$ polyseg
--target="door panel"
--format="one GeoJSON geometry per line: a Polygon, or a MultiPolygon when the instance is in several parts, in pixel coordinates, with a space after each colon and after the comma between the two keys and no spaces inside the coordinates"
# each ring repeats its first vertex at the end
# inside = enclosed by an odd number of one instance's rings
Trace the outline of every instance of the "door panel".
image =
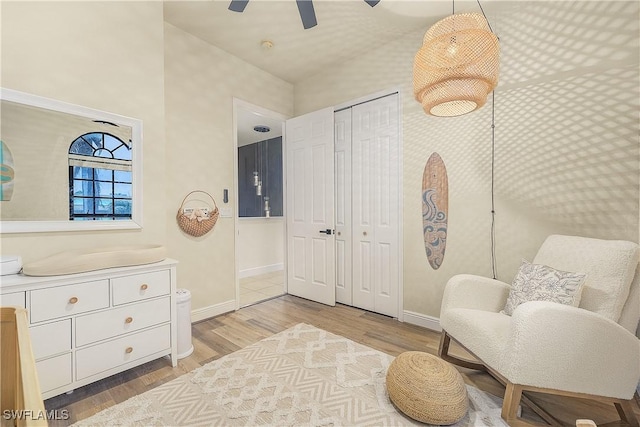
{"type": "Polygon", "coordinates": [[[359,276],[358,287],[355,289],[361,294],[365,294],[359,296],[359,302],[363,305],[369,303],[370,309],[374,308],[373,303],[373,299],[371,275],[371,265],[372,255],[370,242],[361,240],[359,243],[358,276],[359,276]]]}
{"type": "Polygon", "coordinates": [[[297,280],[306,281],[306,265],[305,242],[305,237],[300,237],[294,236],[292,239],[293,258],[292,267],[293,267],[292,271],[293,277],[297,280]]]}
{"type": "Polygon", "coordinates": [[[371,269],[374,254],[372,249],[374,232],[372,220],[373,212],[372,184],[375,177],[373,173],[374,160],[372,147],[371,116],[369,111],[364,111],[357,115],[352,107],[353,130],[352,149],[353,190],[352,195],[353,204],[352,209],[352,232],[354,256],[353,261],[353,305],[368,310],[375,310],[375,305],[371,269]]]}
{"type": "Polygon", "coordinates": [[[377,211],[379,212],[378,221],[378,227],[386,227],[390,226],[391,212],[390,200],[392,191],[391,184],[391,166],[389,160],[391,153],[391,138],[387,135],[383,135],[378,141],[379,145],[378,149],[379,155],[378,174],[377,172],[378,182],[378,190],[376,193],[376,198],[378,206],[377,211]]]}
{"type": "Polygon", "coordinates": [[[327,279],[327,267],[326,269],[327,262],[326,255],[328,251],[327,239],[312,237],[312,260],[313,264],[312,281],[313,285],[328,286],[327,279]]]}
{"type": "Polygon", "coordinates": [[[300,148],[292,149],[291,158],[287,160],[293,162],[294,175],[297,177],[297,180],[289,183],[290,187],[292,187],[292,191],[293,201],[292,200],[293,209],[290,209],[295,222],[304,222],[305,208],[305,168],[304,149],[300,148]]]}
{"type": "Polygon", "coordinates": [[[335,113],[335,174],[336,180],[335,184],[336,216],[335,224],[336,234],[335,238],[336,242],[336,302],[352,305],[352,279],[351,218],[351,115],[350,108],[335,113]]]}
{"type": "Polygon", "coordinates": [[[377,294],[387,297],[391,297],[392,293],[391,287],[392,279],[390,274],[392,258],[391,260],[391,245],[382,243],[378,245],[378,249],[380,278],[380,287],[377,294]]]}
{"type": "MultiPolygon", "coordinates": [[[[327,179],[326,175],[328,166],[326,160],[329,156],[331,165],[333,164],[333,157],[332,153],[328,153],[324,145],[314,145],[312,148],[312,182],[313,192],[311,197],[313,217],[313,223],[318,224],[333,224],[333,219],[329,220],[327,216],[327,199],[330,197],[333,203],[333,179],[331,179],[331,190],[330,195],[327,191],[327,179]]],[[[331,151],[333,151],[333,144],[331,144],[331,151]]],[[[329,213],[333,215],[333,210],[329,213]]]]}
{"type": "Polygon", "coordinates": [[[319,231],[334,229],[334,116],[333,107],[288,120],[285,124],[287,181],[290,191],[287,191],[287,257],[288,293],[329,305],[335,305],[335,245],[333,234],[324,234],[319,231]]]}
{"type": "Polygon", "coordinates": [[[395,317],[398,313],[399,275],[399,209],[400,204],[399,173],[399,148],[398,95],[393,95],[357,105],[352,108],[353,134],[352,152],[353,158],[353,244],[354,258],[353,281],[354,285],[353,304],[359,307],[395,317]]]}

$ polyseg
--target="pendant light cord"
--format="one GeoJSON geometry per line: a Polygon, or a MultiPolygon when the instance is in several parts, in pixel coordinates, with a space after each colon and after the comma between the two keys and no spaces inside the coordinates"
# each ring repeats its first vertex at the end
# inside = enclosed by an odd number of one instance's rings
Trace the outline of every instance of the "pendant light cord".
{"type": "MultiPolygon", "coordinates": [[[[495,33],[492,28],[486,15],[482,6],[480,2],[480,0],[477,0],[477,3],[487,24],[488,25],[491,32],[495,34],[495,33]]],[[[455,0],[452,0],[452,15],[455,15],[455,0]]]]}
{"type": "MultiPolygon", "coordinates": [[[[496,214],[495,209],[495,89],[492,93],[491,131],[491,263],[493,279],[497,280],[496,251],[495,214],[496,214]]],[[[488,26],[490,31],[495,34],[479,0],[476,1],[488,26]]]]}
{"type": "MultiPolygon", "coordinates": [[[[495,209],[495,91],[492,91],[492,101],[491,124],[491,264],[493,279],[496,280],[497,278],[496,251],[495,214],[496,214],[495,209]]],[[[495,34],[492,28],[481,4],[479,0],[476,0],[490,31],[495,34]]],[[[452,0],[452,14],[455,15],[455,0],[452,0]]]]}
{"type": "Polygon", "coordinates": [[[495,33],[492,28],[486,15],[480,2],[480,0],[477,0],[478,5],[486,21],[488,26],[489,26],[490,31],[495,34],[495,33]]]}
{"type": "Polygon", "coordinates": [[[491,258],[493,279],[497,279],[497,273],[495,247],[495,192],[494,188],[495,178],[495,105],[495,91],[492,91],[492,105],[491,128],[491,213],[492,217],[491,222],[491,258]]]}

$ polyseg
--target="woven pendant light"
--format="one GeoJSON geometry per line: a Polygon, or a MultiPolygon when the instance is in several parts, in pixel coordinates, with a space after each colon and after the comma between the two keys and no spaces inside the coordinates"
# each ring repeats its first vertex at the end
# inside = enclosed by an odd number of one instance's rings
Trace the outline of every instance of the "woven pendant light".
{"type": "Polygon", "coordinates": [[[415,56],[413,78],[415,98],[429,115],[446,117],[457,116],[471,112],[483,106],[489,93],[495,88],[498,82],[499,66],[499,43],[497,37],[492,32],[484,15],[476,13],[453,14],[434,24],[425,35],[422,47],[415,56]]]}

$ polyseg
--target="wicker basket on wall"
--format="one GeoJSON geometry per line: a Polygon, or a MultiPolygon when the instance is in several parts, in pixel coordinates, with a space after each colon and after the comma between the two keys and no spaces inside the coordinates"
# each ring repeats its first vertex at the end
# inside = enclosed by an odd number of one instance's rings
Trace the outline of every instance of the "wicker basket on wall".
{"type": "Polygon", "coordinates": [[[199,190],[194,190],[186,195],[181,204],[176,216],[178,225],[185,233],[195,237],[200,237],[211,231],[214,227],[219,216],[219,210],[214,198],[210,194],[205,191],[199,190]],[[184,214],[184,206],[189,196],[194,193],[202,193],[207,195],[213,202],[213,208],[209,213],[208,217],[196,217],[184,214]]]}

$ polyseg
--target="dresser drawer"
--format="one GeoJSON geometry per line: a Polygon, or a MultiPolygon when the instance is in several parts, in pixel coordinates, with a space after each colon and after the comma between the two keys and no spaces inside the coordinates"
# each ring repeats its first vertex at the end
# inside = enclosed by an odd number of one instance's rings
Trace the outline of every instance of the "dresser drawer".
{"type": "Polygon", "coordinates": [[[170,297],[167,296],[161,299],[141,302],[119,307],[111,310],[93,313],[77,317],[76,322],[76,347],[82,346],[102,340],[138,330],[162,323],[170,321],[170,297]]]}
{"type": "Polygon", "coordinates": [[[31,323],[73,315],[98,309],[109,307],[109,281],[106,279],[102,280],[36,290],[31,292],[31,300],[30,304],[31,318],[31,323]]]}
{"type": "Polygon", "coordinates": [[[43,360],[36,362],[36,366],[41,392],[45,393],[51,390],[70,384],[72,381],[72,356],[70,352],[59,356],[43,360]]]}
{"type": "Polygon", "coordinates": [[[113,301],[114,305],[118,305],[169,294],[171,289],[170,284],[170,270],[161,271],[139,274],[112,279],[113,293],[113,301]]]}
{"type": "Polygon", "coordinates": [[[34,356],[36,360],[51,356],[71,350],[71,319],[64,320],[37,326],[29,328],[34,356]]]}
{"type": "Polygon", "coordinates": [[[117,367],[122,365],[164,350],[170,350],[171,343],[170,332],[170,325],[167,324],[153,329],[140,332],[82,349],[76,351],[76,380],[80,380],[117,367]]]}
{"type": "Polygon", "coordinates": [[[16,293],[4,294],[0,296],[0,306],[6,307],[7,306],[16,306],[24,308],[26,307],[25,300],[25,292],[18,292],[16,293]]]}

